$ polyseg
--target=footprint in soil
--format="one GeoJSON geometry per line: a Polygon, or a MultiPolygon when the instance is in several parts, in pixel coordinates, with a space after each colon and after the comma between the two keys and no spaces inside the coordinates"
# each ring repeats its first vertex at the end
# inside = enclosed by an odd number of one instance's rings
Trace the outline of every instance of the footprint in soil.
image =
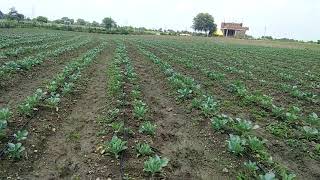
{"type": "Polygon", "coordinates": [[[66,160],[60,164],[57,165],[59,177],[61,178],[69,176],[73,174],[78,171],[79,167],[77,163],[73,162],[70,160],[66,160]]]}
{"type": "Polygon", "coordinates": [[[161,140],[164,141],[177,141],[177,139],[176,135],[175,135],[171,133],[161,133],[160,136],[161,140]]]}

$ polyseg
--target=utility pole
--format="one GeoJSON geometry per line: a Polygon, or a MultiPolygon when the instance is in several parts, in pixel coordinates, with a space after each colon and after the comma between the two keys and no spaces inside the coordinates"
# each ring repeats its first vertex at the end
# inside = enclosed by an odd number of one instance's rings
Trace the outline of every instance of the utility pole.
{"type": "Polygon", "coordinates": [[[32,8],[32,18],[35,18],[35,7],[33,3],[32,8]]]}

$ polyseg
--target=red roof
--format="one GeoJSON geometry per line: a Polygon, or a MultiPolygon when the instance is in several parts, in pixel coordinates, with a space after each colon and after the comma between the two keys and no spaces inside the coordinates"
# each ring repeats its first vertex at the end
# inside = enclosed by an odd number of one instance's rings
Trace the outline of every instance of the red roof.
{"type": "Polygon", "coordinates": [[[243,24],[241,23],[221,23],[221,29],[227,29],[242,30],[249,30],[249,28],[247,27],[243,27],[243,24]]]}

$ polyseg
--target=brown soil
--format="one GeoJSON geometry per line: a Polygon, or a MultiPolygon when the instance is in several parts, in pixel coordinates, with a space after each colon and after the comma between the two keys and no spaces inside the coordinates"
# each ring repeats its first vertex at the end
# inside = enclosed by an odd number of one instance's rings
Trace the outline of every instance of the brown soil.
{"type": "Polygon", "coordinates": [[[44,60],[42,64],[38,66],[32,67],[34,68],[28,71],[23,71],[16,74],[13,74],[11,78],[0,83],[1,87],[0,92],[0,107],[6,106],[14,111],[18,104],[28,96],[32,94],[38,88],[44,85],[45,82],[50,80],[55,75],[69,62],[75,57],[79,56],[79,53],[84,53],[90,48],[94,47],[96,44],[91,43],[78,49],[74,51],[65,53],[62,55],[56,58],[55,62],[52,58],[44,60]]]}
{"type": "Polygon", "coordinates": [[[27,149],[26,152],[27,157],[18,162],[11,161],[7,161],[2,164],[4,168],[0,172],[3,176],[15,178],[21,177],[24,179],[69,179],[73,178],[88,179],[107,179],[107,177],[113,177],[112,174],[117,171],[110,162],[111,158],[103,156],[96,152],[100,139],[95,135],[102,128],[96,123],[96,119],[101,115],[104,110],[106,101],[106,77],[105,72],[108,61],[112,56],[114,48],[110,47],[102,53],[88,71],[83,74],[82,78],[89,77],[82,80],[76,92],[68,98],[63,98],[61,109],[57,112],[52,112],[45,110],[40,110],[36,117],[34,117],[28,127],[31,133],[25,145],[27,149]]]}
{"type": "MultiPolygon", "coordinates": [[[[298,177],[303,178],[312,179],[316,179],[320,176],[319,161],[313,159],[298,149],[294,149],[287,146],[283,139],[274,136],[268,132],[264,130],[265,126],[271,122],[276,120],[271,121],[272,117],[260,117],[264,119],[262,120],[256,121],[255,124],[259,124],[261,128],[259,128],[256,132],[259,136],[264,138],[268,140],[268,144],[267,142],[269,152],[273,156],[275,160],[280,162],[290,169],[296,173],[298,177]],[[298,157],[299,161],[296,161],[298,157]]],[[[252,110],[259,110],[256,106],[249,109],[245,106],[241,105],[236,97],[227,92],[226,88],[219,83],[215,83],[207,78],[197,71],[191,71],[185,68],[181,65],[170,60],[169,64],[173,67],[179,72],[187,75],[193,78],[197,81],[202,83],[205,90],[209,92],[214,92],[215,97],[223,102],[221,112],[231,115],[235,117],[239,117],[252,120],[256,120],[256,118],[252,116],[252,110]]],[[[163,59],[167,58],[166,56],[160,53],[156,49],[148,48],[152,52],[159,57],[163,59]]]]}
{"type": "MultiPolygon", "coordinates": [[[[121,166],[123,165],[124,175],[135,179],[150,179],[149,175],[143,172],[143,163],[148,157],[136,157],[134,146],[137,142],[146,141],[153,147],[157,155],[169,158],[169,165],[163,169],[163,173],[157,175],[154,179],[235,179],[237,173],[242,171],[243,162],[249,160],[244,157],[236,157],[228,152],[226,145],[227,134],[213,133],[208,119],[203,118],[195,111],[190,112],[186,104],[177,102],[174,96],[174,91],[169,85],[166,78],[157,66],[141,53],[133,43],[126,41],[128,54],[138,75],[144,102],[149,106],[148,119],[157,125],[156,136],[152,137],[137,133],[141,122],[132,117],[132,101],[128,94],[133,87],[127,82],[123,90],[127,94],[126,105],[120,117],[125,118],[126,126],[132,128],[135,134],[127,138],[128,148],[122,155],[123,160],[120,164],[113,156],[102,155],[97,148],[104,142],[111,139],[113,134],[107,131],[104,136],[98,136],[98,131],[107,130],[105,125],[97,123],[98,119],[105,117],[106,111],[112,106],[107,93],[108,79],[106,73],[115,48],[113,44],[106,48],[91,66],[82,73],[82,77],[74,93],[62,98],[62,102],[58,111],[41,107],[33,118],[13,117],[14,121],[26,120],[30,121],[27,127],[29,138],[23,143],[26,148],[23,158],[19,161],[0,159],[0,179],[92,179],[97,180],[110,179],[121,179],[121,166]]],[[[47,60],[41,65],[29,71],[16,74],[0,88],[0,107],[8,104],[15,111],[16,106],[27,96],[33,93],[37,88],[41,87],[59,71],[69,61],[98,43],[92,43],[71,53],[60,56],[58,62],[47,60]]],[[[269,140],[267,146],[274,160],[283,164],[296,173],[299,179],[320,179],[320,168],[319,161],[312,159],[304,153],[299,153],[299,148],[292,149],[286,145],[285,140],[275,137],[261,127],[256,133],[260,136],[269,140]]],[[[244,107],[237,98],[226,92],[224,87],[220,84],[213,82],[198,72],[190,71],[172,60],[170,63],[177,71],[194,78],[203,84],[203,89],[214,94],[222,103],[221,112],[237,117],[241,117],[255,120],[264,127],[267,122],[275,120],[266,116],[258,120],[252,114],[256,107],[244,107]]],[[[165,60],[167,58],[155,49],[150,50],[165,60]]],[[[9,122],[10,127],[15,122],[9,122]]]]}
{"type": "MultiPolygon", "coordinates": [[[[288,93],[283,92],[272,84],[267,83],[263,84],[257,80],[253,80],[249,79],[243,75],[238,73],[226,73],[226,79],[229,79],[229,83],[233,80],[240,80],[244,81],[247,86],[247,88],[251,91],[259,90],[265,94],[269,95],[274,98],[274,102],[279,105],[283,107],[289,107],[293,105],[300,107],[304,110],[306,114],[311,114],[309,113],[313,112],[319,113],[319,109],[316,108],[319,103],[313,103],[309,101],[302,99],[295,98],[288,93]]],[[[263,79],[273,83],[278,82],[276,83],[280,83],[284,82],[276,76],[270,76],[270,73],[266,75],[266,72],[258,72],[254,73],[256,76],[262,76],[257,79],[263,79]]],[[[187,53],[190,53],[181,48],[169,47],[163,47],[161,48],[165,48],[169,51],[172,51],[182,57],[187,53]]],[[[214,70],[218,72],[222,71],[220,68],[210,65],[206,68],[214,70]]],[[[199,55],[198,51],[198,56],[211,60],[212,58],[211,56],[205,55],[199,55]]],[[[315,89],[310,90],[310,89],[306,91],[309,92],[313,92],[315,89]]],[[[223,63],[228,65],[228,62],[223,62],[223,63]]]]}
{"type": "MultiPolygon", "coordinates": [[[[201,118],[187,113],[182,106],[176,105],[174,98],[170,95],[170,89],[166,83],[166,79],[158,69],[144,56],[139,53],[136,47],[129,45],[128,48],[129,55],[133,61],[137,73],[141,81],[142,92],[144,95],[145,99],[153,114],[152,118],[155,122],[158,128],[156,138],[153,145],[159,150],[161,155],[170,159],[169,167],[165,171],[164,176],[170,179],[182,178],[183,179],[210,179],[213,177],[223,179],[227,179],[231,177],[235,177],[240,164],[242,160],[241,158],[235,158],[228,153],[225,146],[226,136],[220,135],[213,136],[210,127],[207,123],[201,122],[201,118]],[[227,168],[230,173],[224,173],[222,168],[227,168]]],[[[141,169],[131,165],[132,172],[141,171],[141,169]]]]}

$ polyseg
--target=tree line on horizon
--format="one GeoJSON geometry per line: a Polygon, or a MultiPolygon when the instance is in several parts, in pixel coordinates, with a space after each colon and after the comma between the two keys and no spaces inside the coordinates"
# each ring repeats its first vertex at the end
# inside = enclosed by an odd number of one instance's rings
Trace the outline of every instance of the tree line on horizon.
{"type": "MultiPolygon", "coordinates": [[[[21,21],[28,21],[42,23],[50,23],[66,25],[66,26],[71,25],[85,26],[88,27],[104,28],[109,31],[116,30],[116,31],[120,29],[123,31],[123,28],[135,29],[141,32],[150,31],[154,31],[164,35],[171,35],[188,34],[196,36],[202,36],[204,35],[208,37],[213,36],[217,29],[217,24],[215,24],[214,17],[208,13],[198,13],[193,19],[191,28],[192,27],[196,32],[182,31],[175,31],[171,29],[166,30],[161,28],[157,29],[148,29],[143,27],[135,28],[130,26],[122,27],[118,26],[115,20],[110,17],[105,17],[101,23],[94,21],[90,22],[83,19],[79,18],[75,20],[71,18],[67,17],[61,17],[63,18],[50,21],[46,16],[39,16],[35,18],[31,19],[18,12],[15,7],[11,7],[6,15],[0,9],[0,20],[3,19],[20,22],[21,21]]],[[[298,42],[298,40],[291,39],[285,38],[276,39],[270,36],[263,36],[257,39],[269,40],[292,41],[298,42]]],[[[246,38],[255,39],[251,35],[246,38]]],[[[320,39],[315,43],[320,44],[320,39]]],[[[126,30],[124,34],[130,34],[126,30]]],[[[311,41],[307,42],[314,43],[316,42],[311,41]]]]}
{"type": "Polygon", "coordinates": [[[20,21],[26,20],[27,21],[35,21],[41,23],[48,23],[50,22],[58,24],[71,25],[80,25],[85,26],[100,27],[104,27],[107,29],[117,28],[117,24],[116,23],[111,17],[107,17],[103,19],[101,23],[99,23],[96,21],[90,22],[80,18],[76,20],[67,17],[63,17],[60,19],[49,21],[47,17],[43,16],[39,16],[35,18],[31,19],[30,18],[26,18],[23,14],[19,13],[18,12],[15,8],[16,7],[12,7],[11,9],[10,7],[8,14],[3,14],[0,9],[0,19],[15,20],[19,22],[20,21]]]}
{"type": "MultiPolygon", "coordinates": [[[[27,21],[33,21],[41,23],[49,23],[49,22],[58,24],[71,25],[89,26],[94,27],[104,27],[107,29],[118,28],[117,24],[111,17],[107,17],[103,19],[101,23],[99,23],[96,21],[89,22],[81,18],[79,18],[75,20],[71,18],[67,17],[63,17],[60,19],[58,19],[51,21],[46,17],[44,16],[39,16],[33,19],[27,18],[22,14],[17,11],[15,7],[13,7],[9,9],[9,13],[5,14],[0,11],[0,19],[15,20],[19,22],[24,20],[27,21]]],[[[193,19],[193,23],[192,28],[196,31],[200,32],[205,32],[205,34],[210,35],[216,30],[216,24],[214,24],[214,20],[213,16],[207,13],[200,13],[193,19]]],[[[162,30],[162,28],[159,28],[157,31],[163,32],[167,30],[162,30]]],[[[182,31],[180,32],[191,33],[187,31],[186,31],[182,31]]],[[[173,30],[168,29],[169,32],[172,32],[173,30]]]]}

